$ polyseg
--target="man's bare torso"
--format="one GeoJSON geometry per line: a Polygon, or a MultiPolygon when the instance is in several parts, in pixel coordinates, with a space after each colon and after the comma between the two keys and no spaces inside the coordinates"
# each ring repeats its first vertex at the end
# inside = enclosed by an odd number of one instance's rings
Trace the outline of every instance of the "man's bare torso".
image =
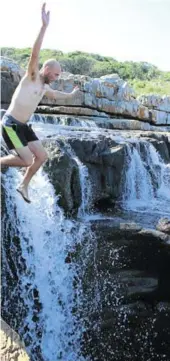
{"type": "Polygon", "coordinates": [[[9,107],[7,111],[8,114],[10,114],[17,120],[24,123],[28,121],[31,115],[33,114],[46,91],[47,85],[42,83],[39,73],[38,72],[36,79],[32,81],[27,73],[21,80],[13,95],[10,106],[9,107]]]}

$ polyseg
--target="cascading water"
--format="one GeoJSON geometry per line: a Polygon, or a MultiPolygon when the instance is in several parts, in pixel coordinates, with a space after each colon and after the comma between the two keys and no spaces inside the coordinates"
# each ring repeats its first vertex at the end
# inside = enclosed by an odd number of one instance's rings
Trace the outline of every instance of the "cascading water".
{"type": "Polygon", "coordinates": [[[43,115],[35,113],[31,116],[30,120],[32,123],[36,123],[37,127],[39,124],[40,126],[43,124],[51,124],[61,126],[81,127],[90,128],[95,127],[93,128],[98,128],[98,126],[95,122],[94,120],[91,120],[87,118],[84,121],[83,117],[81,118],[76,117],[72,116],[68,116],[62,115],[58,116],[54,114],[48,115],[43,115]]]}
{"type": "Polygon", "coordinates": [[[22,254],[26,261],[27,269],[34,274],[30,283],[32,288],[37,287],[42,308],[39,314],[39,319],[38,323],[42,334],[41,340],[36,339],[35,332],[35,324],[32,319],[32,305],[26,292],[25,287],[30,281],[28,275],[22,276],[21,280],[23,292],[22,296],[25,300],[28,311],[27,316],[24,322],[24,329],[20,327],[20,333],[25,341],[31,353],[31,360],[39,360],[40,358],[34,353],[38,345],[40,347],[43,361],[59,360],[70,361],[85,360],[79,353],[80,348],[79,341],[83,326],[77,322],[72,310],[79,302],[79,293],[77,290],[75,299],[75,292],[73,288],[73,283],[76,272],[74,265],[75,264],[64,262],[69,252],[74,250],[75,245],[83,240],[84,236],[87,232],[86,226],[80,223],[66,220],[61,210],[57,205],[57,200],[54,194],[53,188],[46,175],[39,171],[32,182],[30,192],[30,196],[33,201],[30,205],[24,203],[15,190],[15,189],[21,178],[20,174],[15,170],[10,169],[4,177],[6,192],[7,190],[6,201],[7,211],[14,235],[17,231],[21,244],[22,254]],[[28,253],[25,239],[29,240],[29,245],[34,252],[28,253]],[[27,339],[31,339],[29,347],[27,339]],[[27,332],[23,331],[27,328],[27,332]]]}
{"type": "MultiPolygon", "coordinates": [[[[79,221],[65,219],[62,210],[58,207],[53,188],[46,175],[40,172],[33,178],[31,185],[30,196],[33,201],[31,205],[25,204],[15,189],[20,180],[20,173],[14,170],[9,170],[4,177],[5,182],[7,211],[13,234],[17,234],[21,244],[22,252],[28,272],[19,276],[23,292],[22,297],[25,301],[27,312],[24,323],[20,328],[20,333],[26,344],[33,361],[83,361],[84,358],[81,353],[81,343],[83,336],[87,337],[86,329],[94,332],[94,338],[86,338],[91,343],[84,360],[108,361],[145,359],[145,352],[149,345],[149,354],[152,347],[149,337],[155,321],[155,314],[151,317],[147,324],[147,333],[145,327],[140,331],[137,343],[131,335],[133,329],[126,321],[132,310],[124,307],[121,292],[121,281],[115,277],[115,270],[126,269],[128,253],[123,261],[119,261],[121,253],[125,252],[127,245],[117,240],[118,244],[114,245],[110,236],[107,244],[99,238],[100,245],[98,245],[95,236],[90,229],[86,216],[89,211],[89,207],[91,196],[87,169],[76,156],[72,149],[65,140],[64,144],[65,150],[70,152],[70,156],[74,158],[78,165],[81,185],[82,201],[78,215],[79,221]],[[119,320],[115,325],[115,331],[110,333],[110,351],[108,345],[109,337],[103,338],[103,345],[100,330],[100,317],[103,312],[102,297],[106,308],[115,312],[112,321],[119,320]],[[30,295],[37,288],[42,307],[38,314],[39,319],[34,322],[33,301],[30,295]],[[104,346],[102,357],[93,356],[95,341],[97,350],[104,346]],[[141,358],[137,358],[132,342],[139,346],[141,358]],[[75,264],[68,255],[75,252],[77,257],[75,264]],[[122,340],[126,351],[118,350],[122,340]],[[110,256],[111,262],[110,267],[115,267],[114,271],[109,273],[110,256]],[[116,344],[112,349],[113,338],[116,344]],[[40,354],[36,352],[38,346],[40,350],[40,354]],[[88,352],[91,353],[92,357],[88,358],[88,352]],[[109,247],[109,253],[104,253],[109,247]],[[37,336],[37,326],[40,337],[37,336]],[[101,337],[96,340],[96,335],[101,337]],[[136,357],[132,357],[134,351],[136,357]],[[127,351],[129,345],[129,355],[127,351]]],[[[169,192],[170,176],[169,165],[165,164],[153,146],[149,142],[126,139],[121,136],[120,142],[126,143],[128,151],[127,158],[128,162],[123,197],[123,207],[129,210],[157,212],[162,215],[169,214],[169,192]]],[[[48,133],[52,134],[58,134],[58,128],[53,126],[48,133]]],[[[43,135],[46,129],[41,123],[43,135]]],[[[152,358],[146,356],[148,360],[157,360],[152,358]]],[[[6,304],[11,301],[6,300],[6,304]]]]}
{"type": "Polygon", "coordinates": [[[127,144],[127,168],[125,178],[125,182],[123,188],[123,207],[130,210],[135,210],[141,212],[150,211],[159,214],[166,215],[170,215],[170,165],[165,163],[153,145],[148,142],[140,140],[140,142],[136,142],[127,144]]]}
{"type": "Polygon", "coordinates": [[[76,155],[72,148],[71,147],[68,143],[65,143],[65,148],[69,153],[71,157],[75,160],[78,166],[79,172],[80,181],[81,191],[81,204],[78,211],[78,217],[80,218],[84,217],[89,214],[91,206],[92,196],[91,183],[89,177],[88,169],[80,160],[76,155]]]}

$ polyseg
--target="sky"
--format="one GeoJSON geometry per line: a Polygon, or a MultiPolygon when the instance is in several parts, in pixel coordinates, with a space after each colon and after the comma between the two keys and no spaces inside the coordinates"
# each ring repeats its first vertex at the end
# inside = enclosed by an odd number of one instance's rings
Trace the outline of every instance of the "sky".
{"type": "MultiPolygon", "coordinates": [[[[170,71],[170,0],[46,0],[46,6],[50,13],[50,23],[43,42],[42,48],[49,48],[59,50],[66,52],[78,50],[112,57],[119,61],[145,61],[154,64],[160,69],[166,71],[170,71]]],[[[32,47],[41,25],[41,12],[42,0],[1,0],[0,11],[1,9],[0,28],[0,46],[13,47],[32,47]]]]}

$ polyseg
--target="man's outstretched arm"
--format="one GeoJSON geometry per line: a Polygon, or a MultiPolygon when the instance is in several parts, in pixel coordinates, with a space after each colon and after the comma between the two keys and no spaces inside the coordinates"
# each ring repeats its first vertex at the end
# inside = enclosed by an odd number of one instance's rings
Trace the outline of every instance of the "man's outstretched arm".
{"type": "Polygon", "coordinates": [[[47,28],[49,23],[50,14],[49,10],[47,13],[45,9],[46,4],[44,3],[42,7],[42,15],[41,13],[42,21],[42,25],[39,33],[33,46],[31,55],[28,66],[27,72],[31,77],[33,81],[36,77],[36,75],[39,70],[38,66],[39,60],[39,54],[43,40],[45,32],[47,28]]]}
{"type": "Polygon", "coordinates": [[[70,99],[77,96],[80,90],[78,86],[75,87],[72,92],[68,93],[59,91],[57,90],[53,90],[53,89],[49,87],[51,86],[46,85],[46,90],[47,88],[45,95],[47,97],[54,100],[54,99],[59,100],[69,99],[70,97],[70,99]]]}

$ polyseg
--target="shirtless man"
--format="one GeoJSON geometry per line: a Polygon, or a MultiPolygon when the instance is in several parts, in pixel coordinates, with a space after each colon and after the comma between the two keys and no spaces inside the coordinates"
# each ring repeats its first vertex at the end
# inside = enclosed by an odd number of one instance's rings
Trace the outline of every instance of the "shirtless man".
{"type": "Polygon", "coordinates": [[[31,127],[26,124],[32,114],[36,110],[37,106],[44,95],[53,99],[67,99],[75,96],[80,89],[76,86],[71,93],[66,93],[51,89],[48,84],[56,80],[61,73],[60,64],[55,60],[51,59],[46,61],[40,71],[38,66],[39,54],[45,32],[48,26],[50,14],[45,8],[46,4],[44,3],[42,7],[42,25],[39,33],[33,47],[26,73],[20,82],[13,95],[10,105],[2,119],[2,135],[9,149],[14,149],[18,155],[8,155],[0,158],[0,164],[3,165],[18,167],[28,167],[22,181],[17,190],[22,196],[26,202],[31,203],[28,194],[28,184],[33,176],[47,159],[47,152],[43,147],[41,142],[31,128],[31,127]]]}

